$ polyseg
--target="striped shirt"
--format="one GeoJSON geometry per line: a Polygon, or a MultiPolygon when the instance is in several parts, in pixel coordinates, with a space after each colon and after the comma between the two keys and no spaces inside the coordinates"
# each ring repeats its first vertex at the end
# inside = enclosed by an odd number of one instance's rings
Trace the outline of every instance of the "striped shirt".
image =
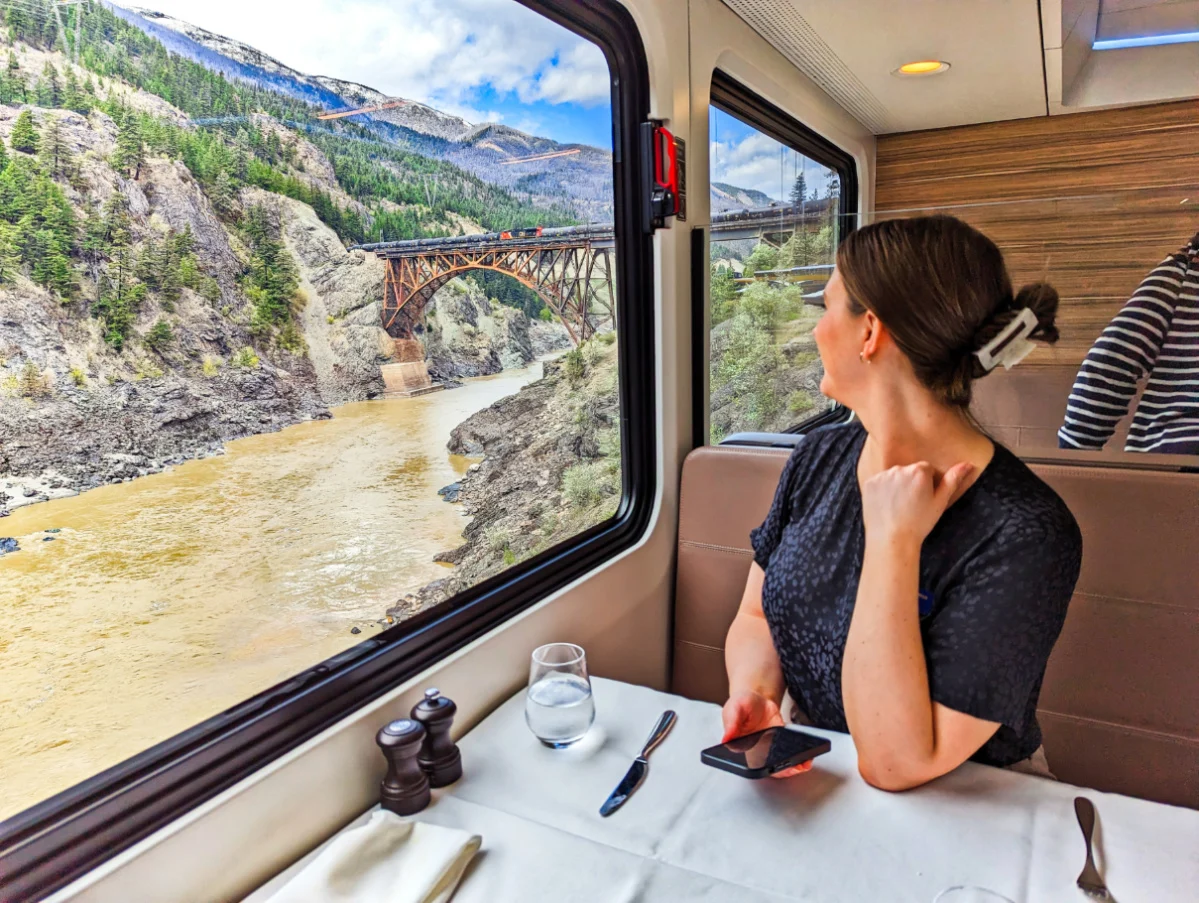
{"type": "Polygon", "coordinates": [[[1185,454],[1199,454],[1199,233],[1187,245],[1164,260],[1144,281],[1091,347],[1080,368],[1068,400],[1064,422],[1057,434],[1060,448],[1101,449],[1127,411],[1141,377],[1149,377],[1129,430],[1125,451],[1185,454]]]}

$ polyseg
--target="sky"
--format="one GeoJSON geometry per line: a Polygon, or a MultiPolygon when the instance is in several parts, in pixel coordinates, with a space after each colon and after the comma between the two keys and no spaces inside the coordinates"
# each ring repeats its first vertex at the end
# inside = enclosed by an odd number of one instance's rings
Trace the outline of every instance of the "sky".
{"type": "Polygon", "coordinates": [[[419,101],[474,122],[494,121],[565,143],[576,142],[611,148],[610,86],[607,66],[600,48],[512,0],[206,0],[135,0],[127,5],[151,9],[250,45],[305,74],[330,76],[363,84],[386,94],[419,101]]]}
{"type": "Polygon", "coordinates": [[[713,182],[725,182],[738,187],[756,189],[781,202],[789,202],[792,187],[802,165],[809,195],[816,188],[823,196],[827,189],[827,176],[831,171],[815,161],[805,157],[713,106],[710,110],[710,157],[713,182]]]}

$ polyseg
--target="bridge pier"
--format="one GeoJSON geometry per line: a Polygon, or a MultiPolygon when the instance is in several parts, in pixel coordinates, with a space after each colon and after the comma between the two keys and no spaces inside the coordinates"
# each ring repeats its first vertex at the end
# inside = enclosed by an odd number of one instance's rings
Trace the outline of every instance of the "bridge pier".
{"type": "Polygon", "coordinates": [[[393,340],[395,346],[394,363],[382,365],[380,369],[385,386],[384,398],[414,397],[442,390],[444,386],[432,382],[424,357],[423,347],[418,340],[409,338],[397,338],[393,340]]]}

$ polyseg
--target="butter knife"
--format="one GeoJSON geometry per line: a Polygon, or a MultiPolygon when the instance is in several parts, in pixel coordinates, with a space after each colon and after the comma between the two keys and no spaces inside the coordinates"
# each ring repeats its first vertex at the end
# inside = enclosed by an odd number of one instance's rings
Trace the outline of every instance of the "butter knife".
{"type": "Polygon", "coordinates": [[[642,783],[648,771],[648,756],[665,738],[677,720],[677,714],[669,709],[660,716],[642,750],[616,788],[600,808],[600,815],[606,817],[620,808],[642,783]]]}

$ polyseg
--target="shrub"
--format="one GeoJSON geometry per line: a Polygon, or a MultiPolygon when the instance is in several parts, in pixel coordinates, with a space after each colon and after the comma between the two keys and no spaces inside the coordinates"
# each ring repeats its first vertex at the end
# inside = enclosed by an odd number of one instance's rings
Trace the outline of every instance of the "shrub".
{"type": "Polygon", "coordinates": [[[217,375],[223,362],[218,358],[205,356],[202,363],[202,372],[205,377],[213,378],[217,375]]]}
{"type": "Polygon", "coordinates": [[[615,331],[598,333],[595,337],[595,340],[605,345],[610,346],[616,342],[617,336],[615,331]]]}
{"type": "Polygon", "coordinates": [[[82,387],[86,385],[86,375],[83,369],[78,367],[70,368],[69,374],[74,384],[79,387],[82,387]]]}
{"type": "Polygon", "coordinates": [[[511,535],[507,529],[498,525],[491,525],[484,529],[484,539],[489,548],[494,552],[507,548],[511,540],[511,535]]]}
{"type": "Polygon", "coordinates": [[[815,402],[807,393],[797,391],[792,393],[789,397],[787,403],[788,410],[793,414],[800,414],[810,410],[815,406],[815,402]]]}
{"type": "Polygon", "coordinates": [[[241,369],[257,369],[261,362],[259,357],[251,347],[247,346],[236,352],[230,360],[230,366],[241,369]]]}
{"type": "Polygon", "coordinates": [[[165,350],[174,340],[174,333],[168,321],[164,318],[160,318],[146,335],[144,340],[146,345],[158,352],[165,350]]]}
{"type": "Polygon", "coordinates": [[[29,398],[44,397],[53,394],[53,387],[49,376],[41,371],[32,361],[27,361],[21,371],[18,380],[18,395],[29,398]]]}
{"type": "Polygon", "coordinates": [[[137,362],[134,378],[136,380],[161,378],[164,371],[148,358],[143,358],[137,362]]]}
{"type": "Polygon", "coordinates": [[[581,346],[586,359],[586,362],[589,367],[594,367],[602,361],[604,356],[604,349],[601,343],[593,339],[581,346]]]}
{"type": "Polygon", "coordinates": [[[199,292],[209,303],[214,305],[220,300],[221,296],[220,286],[216,279],[209,277],[205,277],[201,282],[199,292]]]}
{"type": "Polygon", "coordinates": [[[562,490],[564,499],[571,508],[586,508],[594,506],[606,497],[616,493],[617,488],[608,464],[603,461],[593,461],[572,466],[563,473],[562,490]]]}
{"type": "Polygon", "coordinates": [[[306,341],[294,321],[287,321],[276,336],[276,343],[279,348],[294,354],[300,355],[305,353],[307,349],[306,341]]]}
{"type": "Polygon", "coordinates": [[[542,307],[538,313],[538,319],[545,322],[552,322],[554,318],[551,310],[547,307],[542,307]]]}
{"type": "Polygon", "coordinates": [[[575,348],[563,355],[563,372],[572,387],[576,387],[582,382],[586,375],[586,365],[583,354],[579,348],[575,348]]]}

